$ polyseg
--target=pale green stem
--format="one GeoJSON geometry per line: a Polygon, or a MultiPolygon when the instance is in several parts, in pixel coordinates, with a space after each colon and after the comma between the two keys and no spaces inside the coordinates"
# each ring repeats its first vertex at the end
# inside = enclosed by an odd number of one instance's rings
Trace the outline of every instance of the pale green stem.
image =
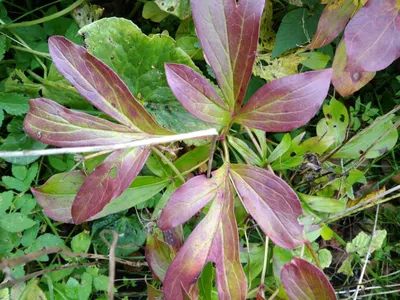
{"type": "Polygon", "coordinates": [[[169,166],[183,183],[185,183],[185,180],[183,176],[180,172],[170,160],[160,151],[155,147],[151,147],[152,151],[156,153],[161,159],[161,160],[169,166]]]}

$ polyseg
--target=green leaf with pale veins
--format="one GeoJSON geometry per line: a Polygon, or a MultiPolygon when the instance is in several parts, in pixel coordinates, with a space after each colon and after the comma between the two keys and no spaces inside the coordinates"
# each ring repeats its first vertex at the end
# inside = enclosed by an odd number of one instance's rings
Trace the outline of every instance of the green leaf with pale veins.
{"type": "Polygon", "coordinates": [[[137,100],[143,104],[147,111],[152,114],[160,125],[175,132],[181,133],[210,128],[209,124],[204,123],[188,113],[181,105],[171,92],[166,79],[164,66],[165,62],[184,64],[198,71],[198,69],[190,58],[183,50],[176,46],[176,42],[171,37],[164,35],[154,35],[150,37],[144,35],[138,27],[129,20],[116,18],[110,18],[97,21],[81,29],[80,33],[84,35],[88,51],[111,67],[127,85],[137,100]]]}
{"type": "Polygon", "coordinates": [[[27,113],[29,109],[28,100],[28,98],[20,94],[12,93],[0,93],[0,109],[4,110],[6,113],[17,116],[20,115],[27,113]]]}

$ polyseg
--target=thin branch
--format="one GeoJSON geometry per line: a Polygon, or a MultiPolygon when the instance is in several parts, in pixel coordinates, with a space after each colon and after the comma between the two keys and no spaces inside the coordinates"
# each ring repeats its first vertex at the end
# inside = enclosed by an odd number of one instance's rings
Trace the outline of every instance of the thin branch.
{"type": "Polygon", "coordinates": [[[362,202],[339,213],[333,215],[325,219],[318,222],[318,224],[327,223],[334,221],[357,211],[361,208],[366,207],[370,204],[381,198],[385,197],[385,196],[394,192],[400,190],[400,185],[397,186],[382,193],[377,195],[377,196],[371,198],[366,201],[362,202]]]}
{"type": "Polygon", "coordinates": [[[34,272],[19,278],[15,279],[9,280],[1,284],[0,285],[0,290],[11,287],[17,284],[45,274],[48,273],[61,270],[73,268],[78,268],[96,265],[99,263],[93,262],[90,263],[78,264],[74,264],[59,266],[53,268],[45,269],[40,271],[34,272]]]}
{"type": "Polygon", "coordinates": [[[267,268],[268,258],[269,238],[268,235],[267,237],[266,235],[265,246],[264,259],[263,263],[263,267],[262,271],[260,284],[259,289],[260,287],[262,297],[265,298],[264,285],[265,281],[265,277],[267,268]]]}
{"type": "Polygon", "coordinates": [[[161,159],[161,160],[171,168],[180,180],[184,183],[185,183],[185,180],[183,176],[173,163],[160,151],[155,147],[151,147],[152,151],[156,153],[161,159]]]}
{"type": "Polygon", "coordinates": [[[109,270],[108,291],[108,298],[109,300],[113,300],[114,298],[114,290],[115,268],[115,255],[118,239],[118,233],[113,230],[104,230],[101,232],[101,236],[103,240],[110,249],[109,254],[109,270]],[[112,234],[113,239],[112,240],[111,245],[105,237],[106,232],[112,234]]]}
{"type": "Polygon", "coordinates": [[[109,145],[105,145],[84,147],[76,147],[60,148],[40,150],[9,151],[0,151],[0,157],[17,157],[36,156],[49,155],[68,154],[85,153],[103,151],[110,151],[115,150],[132,148],[142,146],[147,146],[166,143],[179,141],[188,139],[201,138],[205,137],[218,135],[217,129],[209,129],[205,130],[180,134],[168,136],[164,136],[125,143],[109,145]]]}
{"type": "Polygon", "coordinates": [[[371,238],[367,253],[365,257],[365,261],[362,269],[358,283],[353,299],[356,300],[358,296],[363,279],[366,270],[367,264],[368,266],[368,261],[372,251],[372,244],[374,236],[376,232],[377,223],[379,214],[379,207],[380,209],[379,203],[377,206],[374,224],[373,230],[371,236],[371,238]]]}
{"type": "Polygon", "coordinates": [[[259,144],[255,138],[253,134],[249,128],[247,127],[245,127],[245,129],[247,133],[252,141],[255,147],[259,153],[262,159],[265,158],[262,156],[264,156],[263,152],[259,144]]]}

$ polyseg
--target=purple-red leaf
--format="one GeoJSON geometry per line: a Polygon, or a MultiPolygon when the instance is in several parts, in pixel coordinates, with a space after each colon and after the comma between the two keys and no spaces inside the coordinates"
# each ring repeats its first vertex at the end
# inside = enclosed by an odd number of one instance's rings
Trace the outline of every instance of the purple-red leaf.
{"type": "Polygon", "coordinates": [[[312,264],[302,259],[294,258],[289,264],[285,264],[281,271],[280,279],[290,300],[337,300],[334,289],[322,271],[312,264]]]}
{"type": "Polygon", "coordinates": [[[29,135],[40,142],[51,145],[61,147],[95,146],[128,142],[145,138],[150,135],[142,132],[135,132],[134,130],[123,125],[116,124],[106,120],[83,113],[71,110],[64,107],[51,100],[43,98],[29,100],[30,110],[24,119],[24,128],[29,135]]]}
{"type": "Polygon", "coordinates": [[[306,124],[316,113],[327,96],[332,75],[332,68],[320,71],[313,71],[289,76],[275,80],[263,86],[251,97],[246,105],[239,111],[238,116],[233,120],[237,123],[270,132],[279,132],[290,131],[306,124]]]}
{"type": "Polygon", "coordinates": [[[130,185],[141,170],[150,152],[150,148],[146,148],[136,147],[138,148],[118,150],[109,155],[88,177],[80,188],[72,206],[72,217],[75,224],[79,224],[87,220],[101,211],[109,202],[122,194],[130,185]]]}
{"type": "Polygon", "coordinates": [[[355,4],[354,0],[345,0],[339,3],[333,2],[327,4],[320,18],[316,34],[314,36],[309,48],[313,49],[318,48],[325,46],[329,44],[342,32],[353,13],[357,7],[355,4]]]}
{"type": "Polygon", "coordinates": [[[233,188],[228,180],[225,185],[227,185],[225,198],[216,200],[223,200],[222,209],[221,220],[214,238],[211,248],[208,260],[215,263],[216,271],[216,277],[219,299],[245,299],[247,294],[247,282],[246,277],[239,259],[239,246],[238,229],[234,209],[234,201],[233,188]]]}
{"type": "MultiPolygon", "coordinates": [[[[187,292],[193,284],[195,284],[207,260],[212,243],[220,221],[221,213],[221,206],[220,201],[215,200],[212,204],[206,216],[193,231],[180,250],[168,269],[164,281],[163,292],[166,300],[182,299],[183,297],[182,288],[184,288],[187,292]]],[[[216,197],[219,198],[224,198],[223,192],[219,191],[216,197]]]]}
{"type": "Polygon", "coordinates": [[[221,183],[221,176],[223,176],[225,172],[225,167],[214,172],[213,173],[213,177],[209,179],[204,175],[197,176],[191,179],[173,193],[162,213],[158,223],[160,229],[165,230],[171,229],[187,221],[209,202],[214,198],[221,183]]]}
{"type": "Polygon", "coordinates": [[[208,80],[196,72],[192,69],[185,65],[173,64],[166,64],[165,67],[167,80],[171,90],[186,110],[188,110],[191,114],[204,121],[215,124],[226,124],[229,120],[230,115],[226,106],[219,96],[218,93],[208,80]]]}
{"type": "Polygon", "coordinates": [[[381,70],[387,67],[400,56],[400,6],[398,0],[369,0],[366,4],[349,23],[345,29],[344,38],[346,44],[347,54],[347,68],[360,72],[373,72],[381,70]]]}
{"type": "Polygon", "coordinates": [[[88,53],[86,49],[71,42],[65,38],[60,36],[49,37],[49,50],[54,63],[63,76],[77,89],[79,93],[89,101],[94,106],[122,124],[151,134],[158,135],[171,134],[171,132],[158,125],[151,116],[144,108],[134,97],[128,88],[115,72],[100,60],[88,53]]]}
{"type": "Polygon", "coordinates": [[[283,248],[294,248],[304,243],[302,236],[303,230],[303,226],[299,223],[298,219],[303,213],[299,198],[289,185],[279,177],[270,172],[260,168],[248,165],[234,165],[230,165],[230,173],[236,188],[247,210],[256,221],[265,234],[271,238],[274,243],[283,248]]]}
{"type": "Polygon", "coordinates": [[[361,72],[352,70],[352,67],[348,68],[345,71],[347,61],[346,48],[344,41],[342,40],[338,46],[335,55],[332,68],[333,68],[332,83],[340,95],[344,97],[352,94],[360,89],[373,79],[376,73],[374,72],[361,72]]]}
{"type": "Polygon", "coordinates": [[[220,87],[229,107],[233,108],[236,102],[239,108],[243,100],[252,71],[253,66],[255,59],[259,35],[260,20],[265,2],[264,0],[191,0],[191,8],[198,36],[204,52],[205,57],[210,64],[215,74],[220,87]]]}

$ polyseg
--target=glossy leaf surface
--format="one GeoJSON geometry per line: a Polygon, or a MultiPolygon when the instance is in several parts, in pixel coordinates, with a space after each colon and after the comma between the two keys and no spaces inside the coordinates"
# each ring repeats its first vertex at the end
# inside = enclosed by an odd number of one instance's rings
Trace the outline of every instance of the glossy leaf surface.
{"type": "Polygon", "coordinates": [[[230,171],[234,184],[247,210],[256,221],[265,234],[271,238],[274,243],[284,248],[295,248],[303,243],[302,235],[303,227],[298,221],[298,217],[303,213],[299,199],[289,185],[277,176],[270,172],[257,167],[246,165],[230,165],[230,171]]]}
{"type": "Polygon", "coordinates": [[[237,123],[270,132],[282,132],[292,130],[304,125],[314,116],[327,96],[328,91],[332,74],[332,69],[328,69],[321,71],[313,71],[290,76],[275,80],[263,86],[251,97],[246,105],[240,110],[238,116],[234,119],[237,123]]]}
{"type": "Polygon", "coordinates": [[[83,113],[71,110],[64,107],[51,100],[43,98],[29,100],[30,110],[24,119],[24,128],[29,135],[40,142],[59,147],[88,146],[92,146],[112,144],[128,142],[145,138],[150,135],[142,132],[136,132],[126,126],[113,123],[109,121],[83,113]]]}
{"type": "Polygon", "coordinates": [[[55,64],[58,69],[64,76],[78,91],[83,96],[98,109],[126,126],[136,128],[148,133],[157,134],[170,134],[169,131],[159,126],[146,111],[141,104],[137,102],[125,84],[114,71],[101,61],[88,53],[86,49],[71,42],[63,37],[51,37],[49,40],[49,47],[50,53],[55,64]]]}
{"type": "Polygon", "coordinates": [[[332,286],[322,271],[312,264],[302,259],[295,258],[289,263],[284,265],[281,272],[281,281],[290,300],[318,300],[322,299],[327,300],[337,300],[335,292],[332,286]]]}
{"type": "Polygon", "coordinates": [[[229,120],[230,115],[224,103],[213,86],[212,86],[208,80],[189,67],[184,65],[171,64],[167,64],[165,66],[168,83],[172,91],[185,109],[198,118],[206,122],[216,124],[226,124],[229,120]]]}
{"type": "Polygon", "coordinates": [[[103,161],[89,176],[80,188],[72,206],[72,216],[74,223],[79,224],[87,220],[98,213],[112,200],[119,196],[129,187],[144,165],[150,152],[150,148],[138,148],[118,150],[114,152],[103,161]]]}
{"type": "Polygon", "coordinates": [[[191,0],[191,6],[193,18],[196,26],[196,30],[206,58],[215,73],[217,80],[229,107],[233,108],[236,102],[239,108],[241,106],[251,74],[256,52],[259,35],[260,19],[262,14],[265,1],[261,0],[221,0],[191,0]]]}
{"type": "Polygon", "coordinates": [[[345,97],[352,94],[360,89],[373,79],[376,73],[374,72],[369,72],[355,71],[351,66],[346,68],[347,61],[346,46],[343,40],[342,40],[337,48],[332,67],[333,68],[332,83],[341,96],[345,97]]]}
{"type": "Polygon", "coordinates": [[[369,0],[366,4],[352,19],[347,26],[345,31],[344,38],[346,44],[347,54],[347,67],[357,71],[373,72],[381,70],[387,67],[400,56],[400,6],[398,0],[369,0]]]}
{"type": "Polygon", "coordinates": [[[320,18],[318,25],[317,31],[309,47],[313,49],[318,48],[325,46],[329,44],[342,32],[353,13],[357,7],[354,0],[344,0],[337,2],[332,2],[327,4],[320,18]]]}

